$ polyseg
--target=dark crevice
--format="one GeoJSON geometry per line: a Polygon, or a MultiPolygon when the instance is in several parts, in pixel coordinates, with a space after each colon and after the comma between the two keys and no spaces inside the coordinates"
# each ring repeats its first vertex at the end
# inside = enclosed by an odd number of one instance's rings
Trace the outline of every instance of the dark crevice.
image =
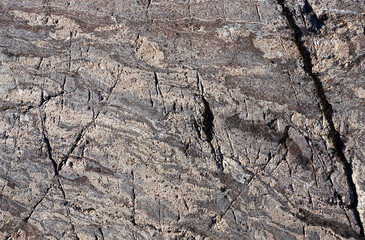
{"type": "Polygon", "coordinates": [[[223,153],[222,155],[219,145],[217,149],[213,146],[212,142],[214,134],[214,123],[213,125],[214,120],[214,116],[211,110],[209,103],[205,98],[206,97],[202,96],[202,99],[204,107],[202,118],[202,129],[206,137],[206,139],[209,144],[211,148],[211,151],[213,155],[219,170],[223,171],[223,153]]]}
{"type": "MultiPolygon", "coordinates": [[[[351,202],[348,208],[352,210],[354,214],[355,220],[360,229],[360,235],[364,237],[364,229],[360,217],[359,211],[357,210],[358,204],[358,196],[355,184],[352,177],[353,173],[352,166],[347,160],[345,156],[343,151],[344,145],[337,130],[335,128],[334,123],[332,117],[333,112],[331,104],[328,101],[325,95],[324,89],[320,80],[318,76],[313,72],[312,65],[311,55],[307,48],[306,48],[302,39],[303,34],[299,26],[295,22],[293,14],[290,10],[285,4],[285,0],[277,0],[278,4],[282,7],[282,13],[288,21],[290,27],[294,33],[294,40],[297,47],[303,60],[304,67],[303,65],[304,70],[312,80],[324,116],[328,124],[329,132],[328,136],[335,150],[337,158],[339,159],[343,166],[346,176],[347,182],[350,192],[351,197],[351,202]]],[[[305,6],[304,10],[310,11],[312,7],[305,6]]]]}
{"type": "Polygon", "coordinates": [[[208,142],[211,142],[213,138],[213,125],[214,117],[208,102],[203,96],[202,99],[204,106],[203,116],[202,129],[206,136],[208,142]]]}
{"type": "MultiPolygon", "coordinates": [[[[51,183],[50,185],[46,190],[42,197],[36,203],[32,208],[30,212],[27,217],[23,218],[21,223],[17,226],[15,227],[17,228],[14,232],[13,230],[13,234],[18,233],[18,231],[24,227],[28,222],[29,220],[32,216],[36,209],[42,202],[45,198],[48,193],[52,187],[53,186],[51,183]]],[[[12,236],[11,235],[8,235],[3,238],[5,239],[14,239],[10,237],[12,236]]]]}
{"type": "Polygon", "coordinates": [[[36,70],[39,70],[44,58],[42,57],[41,57],[39,62],[36,68],[36,70]]]}
{"type": "Polygon", "coordinates": [[[196,80],[197,85],[197,89],[201,97],[202,96],[203,98],[204,94],[204,88],[199,76],[198,72],[197,72],[196,76],[197,82],[196,80]]]}
{"type": "Polygon", "coordinates": [[[57,180],[58,186],[62,194],[62,196],[64,200],[64,205],[66,206],[68,204],[66,200],[66,195],[62,185],[59,178],[55,179],[57,180]]]}
{"type": "Polygon", "coordinates": [[[213,218],[212,216],[209,224],[209,228],[210,230],[213,226],[214,228],[214,226],[217,222],[217,216],[213,216],[213,218]]]}
{"type": "Polygon", "coordinates": [[[52,149],[48,138],[44,132],[43,133],[43,139],[46,146],[48,156],[51,161],[52,165],[53,165],[54,171],[55,176],[58,176],[58,169],[56,161],[53,159],[52,154],[52,149]]]}
{"type": "Polygon", "coordinates": [[[186,157],[188,156],[188,152],[190,145],[190,141],[186,143],[184,143],[184,150],[183,151],[186,157]]]}
{"type": "Polygon", "coordinates": [[[104,234],[101,227],[98,228],[98,229],[101,235],[101,239],[104,240],[104,234]]]}
{"type": "Polygon", "coordinates": [[[155,83],[157,95],[159,94],[163,99],[164,97],[161,90],[159,83],[158,76],[156,72],[154,72],[155,83]]]}
{"type": "Polygon", "coordinates": [[[135,181],[134,172],[132,169],[131,173],[132,183],[132,204],[133,204],[132,208],[131,223],[135,226],[136,226],[135,215],[135,205],[136,201],[135,186],[135,181]]]}
{"type": "Polygon", "coordinates": [[[327,16],[325,15],[323,15],[319,17],[316,15],[313,9],[307,0],[305,0],[304,3],[301,13],[303,17],[303,14],[307,15],[309,19],[309,23],[311,24],[310,29],[313,32],[317,32],[325,25],[323,21],[327,20],[327,16]]]}
{"type": "Polygon", "coordinates": [[[156,93],[158,93],[158,89],[157,91],[158,87],[158,78],[156,72],[154,72],[154,79],[155,81],[154,82],[156,90],[156,93]]]}
{"type": "MultiPolygon", "coordinates": [[[[131,195],[132,201],[132,212],[130,218],[130,222],[134,225],[132,226],[137,226],[136,219],[135,214],[136,216],[136,200],[135,183],[135,177],[133,169],[131,172],[132,188],[132,197],[131,195]]],[[[132,232],[133,240],[137,239],[136,238],[136,234],[134,229],[132,229],[132,232]]]]}
{"type": "Polygon", "coordinates": [[[110,88],[108,92],[108,97],[107,95],[106,100],[110,100],[109,99],[113,92],[115,88],[119,81],[119,74],[118,77],[114,83],[110,88]]]}
{"type": "MultiPolygon", "coordinates": [[[[206,140],[209,144],[211,149],[211,152],[215,160],[217,167],[220,171],[224,171],[223,164],[223,153],[222,155],[219,145],[217,149],[216,150],[212,142],[214,135],[214,116],[209,103],[204,96],[204,88],[199,76],[198,71],[196,75],[197,83],[197,88],[200,96],[203,103],[203,107],[204,107],[202,115],[202,131],[203,131],[206,138],[206,140]]],[[[201,135],[198,130],[199,130],[196,125],[195,127],[198,132],[198,135],[201,140],[201,135]]]]}

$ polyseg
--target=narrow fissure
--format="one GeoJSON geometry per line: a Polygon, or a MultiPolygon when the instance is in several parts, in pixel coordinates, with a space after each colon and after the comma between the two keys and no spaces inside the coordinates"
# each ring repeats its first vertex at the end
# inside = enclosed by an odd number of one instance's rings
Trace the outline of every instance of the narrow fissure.
{"type": "Polygon", "coordinates": [[[58,166],[56,162],[53,158],[52,153],[52,148],[49,140],[47,136],[45,131],[44,120],[42,116],[42,112],[40,108],[39,110],[41,121],[41,129],[43,138],[43,142],[44,142],[46,146],[47,154],[49,158],[51,161],[54,171],[54,175],[57,176],[58,176],[58,166]]]}
{"type": "Polygon", "coordinates": [[[24,222],[28,222],[28,221],[31,217],[35,210],[41,203],[44,199],[48,193],[52,186],[51,184],[46,190],[44,194],[40,200],[34,205],[30,213],[24,220],[24,222]]]}
{"type": "Polygon", "coordinates": [[[206,136],[208,142],[211,142],[213,138],[213,125],[214,117],[208,102],[203,96],[202,99],[204,106],[203,118],[202,129],[206,136]]]}
{"type": "Polygon", "coordinates": [[[336,153],[336,155],[343,165],[347,180],[351,196],[351,204],[347,208],[352,209],[357,223],[360,229],[360,235],[364,237],[364,230],[358,209],[358,196],[355,184],[352,177],[353,173],[352,166],[347,160],[344,154],[343,149],[344,145],[337,130],[335,128],[332,117],[333,110],[331,105],[327,99],[325,95],[324,89],[321,82],[319,78],[313,71],[312,67],[312,62],[311,58],[310,53],[303,43],[302,38],[302,32],[299,26],[295,22],[293,14],[287,6],[285,5],[284,0],[277,0],[278,4],[282,7],[282,13],[288,21],[290,27],[294,33],[294,40],[297,47],[303,60],[304,67],[303,65],[304,70],[309,76],[312,80],[322,109],[323,114],[328,124],[329,130],[329,136],[328,136],[332,143],[336,153]]]}
{"type": "Polygon", "coordinates": [[[132,185],[133,183],[132,188],[132,210],[131,221],[134,226],[136,226],[135,215],[135,205],[136,201],[135,186],[135,181],[134,172],[133,170],[131,171],[132,185]]]}
{"type": "MultiPolygon", "coordinates": [[[[197,88],[202,101],[204,107],[202,115],[202,120],[201,127],[203,132],[206,137],[206,141],[210,144],[211,152],[214,157],[217,167],[220,171],[224,171],[223,162],[223,153],[222,155],[219,145],[217,149],[214,148],[212,141],[214,137],[214,116],[209,103],[205,98],[204,95],[204,88],[199,76],[198,71],[196,75],[197,84],[197,88]]],[[[196,121],[194,121],[194,126],[198,134],[199,139],[201,139],[201,134],[196,121]]]]}
{"type": "Polygon", "coordinates": [[[55,177],[56,176],[58,175],[58,169],[57,164],[53,158],[52,155],[52,151],[50,143],[48,138],[43,131],[43,138],[46,145],[47,151],[48,156],[51,161],[52,165],[53,165],[55,177]]]}
{"type": "Polygon", "coordinates": [[[101,227],[98,228],[98,229],[101,235],[101,239],[104,240],[104,234],[101,227]]]}
{"type": "Polygon", "coordinates": [[[158,88],[159,84],[158,77],[156,72],[154,72],[154,82],[156,94],[157,96],[159,93],[159,86],[158,88]]]}
{"type": "Polygon", "coordinates": [[[218,169],[222,171],[224,170],[223,165],[223,155],[219,147],[218,147],[217,151],[214,147],[212,143],[214,132],[213,127],[214,129],[214,116],[211,110],[209,103],[205,98],[206,97],[202,96],[203,106],[204,104],[204,109],[202,119],[202,129],[204,133],[211,148],[212,153],[216,162],[218,169]]]}

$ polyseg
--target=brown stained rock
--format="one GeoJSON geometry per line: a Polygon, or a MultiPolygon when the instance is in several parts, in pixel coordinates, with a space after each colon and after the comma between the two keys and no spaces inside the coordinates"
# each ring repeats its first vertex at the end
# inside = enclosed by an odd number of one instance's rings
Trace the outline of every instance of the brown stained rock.
{"type": "Polygon", "coordinates": [[[63,1],[3,0],[0,6],[0,239],[364,239],[365,209],[365,180],[363,166],[365,161],[364,70],[364,3],[360,1],[269,0],[177,1],[159,0],[63,1]]]}

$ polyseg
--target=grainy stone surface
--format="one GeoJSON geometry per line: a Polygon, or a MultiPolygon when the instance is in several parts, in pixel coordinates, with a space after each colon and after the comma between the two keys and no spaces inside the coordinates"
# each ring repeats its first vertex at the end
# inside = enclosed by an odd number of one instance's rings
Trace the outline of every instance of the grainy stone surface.
{"type": "Polygon", "coordinates": [[[364,79],[365,55],[364,2],[352,0],[119,0],[104,1],[2,0],[0,6],[0,239],[314,239],[364,239],[365,216],[365,83],[364,79]]]}

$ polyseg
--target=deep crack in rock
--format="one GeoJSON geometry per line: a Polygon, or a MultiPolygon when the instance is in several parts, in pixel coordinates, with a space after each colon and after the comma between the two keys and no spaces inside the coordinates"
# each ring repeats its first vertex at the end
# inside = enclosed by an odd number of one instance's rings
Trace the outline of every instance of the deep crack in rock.
{"type": "MultiPolygon", "coordinates": [[[[316,91],[316,94],[319,100],[323,114],[328,124],[329,130],[328,136],[331,141],[334,148],[337,156],[344,168],[346,175],[348,185],[351,192],[352,198],[351,196],[352,203],[347,207],[353,210],[355,217],[355,219],[360,229],[360,235],[365,238],[363,224],[362,224],[359,212],[357,208],[358,206],[358,196],[356,188],[354,181],[352,177],[353,173],[352,167],[350,162],[348,162],[343,151],[344,145],[338,132],[335,128],[332,116],[333,112],[332,106],[327,99],[324,89],[320,80],[317,74],[313,72],[312,60],[309,52],[304,43],[302,39],[303,34],[299,26],[295,22],[293,14],[290,10],[285,4],[285,0],[277,0],[279,5],[282,7],[282,13],[285,17],[294,33],[293,34],[295,43],[302,57],[305,71],[312,80],[316,91]]],[[[305,7],[310,10],[308,6],[309,6],[307,0],[305,7]]]]}

